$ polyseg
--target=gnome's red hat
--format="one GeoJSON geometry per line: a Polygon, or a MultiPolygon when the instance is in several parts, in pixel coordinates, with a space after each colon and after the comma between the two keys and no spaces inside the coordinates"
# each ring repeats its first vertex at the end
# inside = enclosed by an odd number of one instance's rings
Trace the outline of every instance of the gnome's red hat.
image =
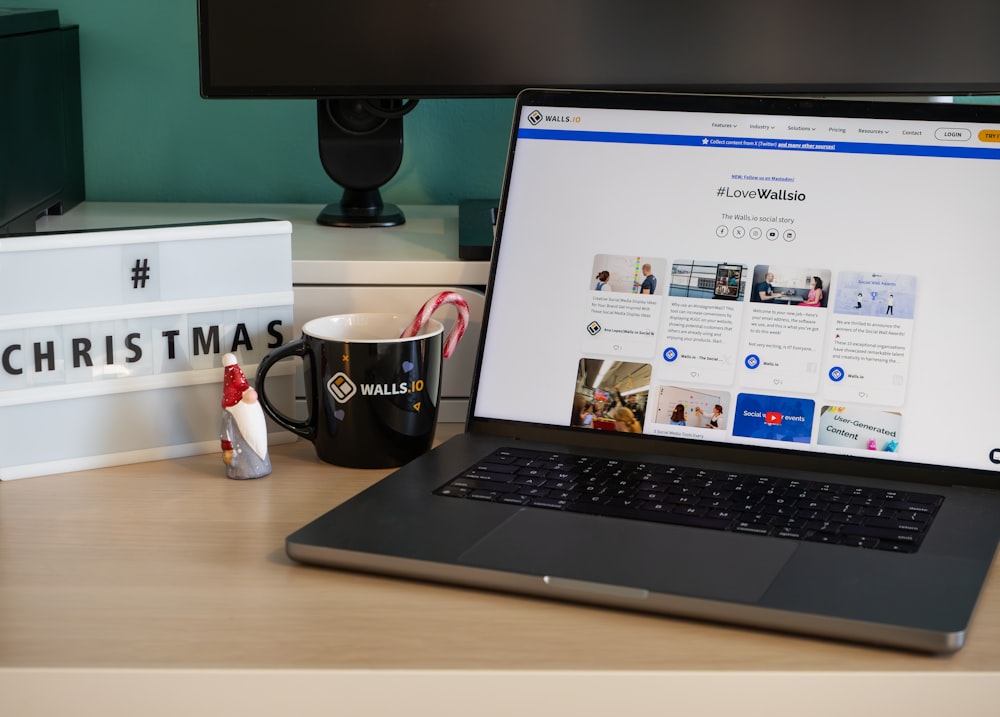
{"type": "Polygon", "coordinates": [[[231,353],[226,353],[223,358],[224,372],[222,404],[223,408],[231,407],[240,402],[243,394],[250,386],[243,372],[239,366],[235,355],[231,353]]]}

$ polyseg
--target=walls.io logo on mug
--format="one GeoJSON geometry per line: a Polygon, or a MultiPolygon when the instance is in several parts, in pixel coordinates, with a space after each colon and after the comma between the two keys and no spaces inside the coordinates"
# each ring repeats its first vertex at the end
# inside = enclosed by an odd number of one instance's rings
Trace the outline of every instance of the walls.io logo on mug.
{"type": "MultiPolygon", "coordinates": [[[[328,392],[341,404],[345,403],[359,392],[364,396],[400,396],[424,391],[425,385],[424,379],[417,379],[411,382],[387,383],[365,383],[357,385],[344,372],[337,372],[327,383],[328,392]]],[[[421,403],[417,402],[411,407],[416,411],[420,411],[421,403]]]]}
{"type": "Polygon", "coordinates": [[[342,403],[346,402],[357,393],[357,387],[349,377],[342,372],[338,372],[331,378],[327,384],[327,388],[336,400],[342,403]]]}

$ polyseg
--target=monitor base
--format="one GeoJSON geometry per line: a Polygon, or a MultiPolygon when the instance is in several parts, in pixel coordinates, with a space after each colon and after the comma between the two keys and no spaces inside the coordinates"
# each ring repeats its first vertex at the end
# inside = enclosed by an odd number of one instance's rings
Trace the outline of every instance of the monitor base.
{"type": "Polygon", "coordinates": [[[320,213],[316,220],[318,224],[328,226],[354,228],[367,228],[399,226],[405,223],[405,216],[399,207],[393,204],[387,203],[377,208],[355,208],[345,207],[340,203],[333,203],[327,205],[320,213]]]}

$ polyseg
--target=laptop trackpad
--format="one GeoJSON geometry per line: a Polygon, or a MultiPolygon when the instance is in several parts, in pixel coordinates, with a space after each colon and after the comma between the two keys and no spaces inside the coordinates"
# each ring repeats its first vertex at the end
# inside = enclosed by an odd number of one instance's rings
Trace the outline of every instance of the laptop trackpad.
{"type": "Polygon", "coordinates": [[[657,592],[752,603],[760,598],[796,549],[795,541],[771,539],[695,528],[687,528],[534,509],[523,509],[488,534],[459,557],[460,563],[493,569],[636,588],[657,592]]]}

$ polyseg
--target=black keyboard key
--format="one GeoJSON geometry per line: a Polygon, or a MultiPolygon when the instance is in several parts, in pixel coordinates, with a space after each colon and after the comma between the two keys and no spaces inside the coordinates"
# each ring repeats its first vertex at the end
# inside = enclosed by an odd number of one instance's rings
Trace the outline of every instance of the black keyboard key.
{"type": "Polygon", "coordinates": [[[879,539],[883,539],[898,543],[902,543],[919,544],[921,535],[908,532],[864,526],[844,526],[840,531],[842,535],[849,536],[867,537],[879,539]]]}
{"type": "Polygon", "coordinates": [[[773,527],[763,523],[742,521],[737,521],[733,527],[734,532],[749,533],[760,535],[770,535],[776,530],[773,527]]]}
{"type": "Polygon", "coordinates": [[[639,508],[624,508],[608,505],[597,505],[585,503],[566,504],[565,511],[596,515],[644,520],[655,522],[720,530],[724,530],[729,527],[731,521],[708,517],[687,515],[664,511],[646,510],[639,508]]]}
{"type": "Polygon", "coordinates": [[[449,484],[444,486],[436,491],[435,492],[436,495],[457,497],[464,497],[469,493],[469,489],[453,486],[449,484]]]}
{"type": "Polygon", "coordinates": [[[909,493],[904,497],[908,500],[914,503],[927,504],[935,507],[940,505],[943,500],[941,496],[929,494],[913,493],[909,493]]]}
{"type": "Polygon", "coordinates": [[[560,510],[566,506],[567,502],[566,500],[555,499],[551,497],[545,498],[532,498],[527,501],[527,504],[532,506],[560,510]]]}
{"type": "Polygon", "coordinates": [[[892,500],[885,503],[884,507],[895,510],[913,513],[929,514],[937,507],[931,503],[923,503],[911,500],[892,500]]]}
{"type": "Polygon", "coordinates": [[[904,520],[897,518],[888,518],[872,517],[864,521],[864,525],[877,528],[881,528],[917,534],[922,532],[926,522],[919,522],[904,520]]]}
{"type": "Polygon", "coordinates": [[[514,475],[509,473],[500,473],[489,471],[472,469],[462,474],[461,478],[465,478],[475,480],[502,482],[510,482],[514,480],[514,475]]]}
{"type": "Polygon", "coordinates": [[[796,528],[775,528],[775,532],[772,534],[776,537],[787,538],[798,540],[804,539],[807,533],[805,530],[796,528]]]}
{"type": "Polygon", "coordinates": [[[875,538],[863,536],[843,536],[840,544],[849,546],[867,548],[873,548],[877,547],[879,540],[875,538]]]}
{"type": "Polygon", "coordinates": [[[470,471],[475,472],[479,471],[489,473],[497,473],[506,474],[518,472],[519,467],[510,463],[488,461],[480,463],[472,467],[470,471]]]}
{"type": "Polygon", "coordinates": [[[516,492],[520,486],[510,483],[501,483],[493,481],[479,480],[464,478],[457,478],[448,485],[454,488],[463,488],[472,491],[477,490],[491,492],[497,494],[516,492]]]}

